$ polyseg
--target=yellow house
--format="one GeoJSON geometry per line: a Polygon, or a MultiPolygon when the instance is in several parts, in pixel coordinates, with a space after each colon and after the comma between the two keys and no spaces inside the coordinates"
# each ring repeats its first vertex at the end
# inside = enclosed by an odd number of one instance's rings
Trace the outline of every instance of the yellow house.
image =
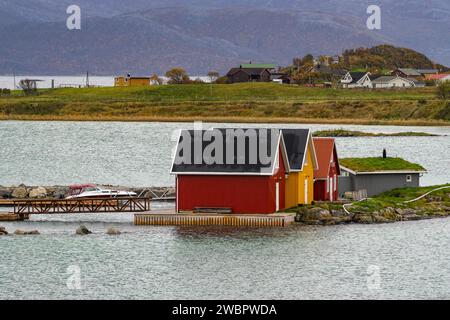
{"type": "Polygon", "coordinates": [[[282,129],[283,137],[289,161],[289,174],[286,180],[285,201],[285,207],[289,208],[297,206],[300,204],[311,204],[314,198],[314,170],[318,168],[318,164],[310,129],[282,129]]]}
{"type": "Polygon", "coordinates": [[[131,87],[142,86],[149,86],[150,84],[150,77],[127,77],[121,76],[115,78],[115,86],[118,87],[128,87],[133,86],[131,87]]]}

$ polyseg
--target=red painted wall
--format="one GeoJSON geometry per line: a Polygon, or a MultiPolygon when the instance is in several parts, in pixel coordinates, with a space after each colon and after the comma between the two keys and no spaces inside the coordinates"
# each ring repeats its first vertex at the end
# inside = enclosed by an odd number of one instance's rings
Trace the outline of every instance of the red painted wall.
{"type": "MultiPolygon", "coordinates": [[[[323,180],[315,180],[314,183],[314,201],[330,201],[330,194],[327,188],[327,181],[323,180]]],[[[338,176],[339,174],[337,168],[338,159],[336,154],[334,152],[334,165],[330,165],[328,179],[328,185],[331,177],[333,180],[333,190],[332,189],[333,197],[333,201],[336,201],[338,198],[338,176]],[[336,180],[334,180],[335,174],[336,176],[336,180]],[[336,183],[336,188],[334,185],[336,183]]]]}
{"type": "Polygon", "coordinates": [[[177,175],[177,211],[191,211],[196,207],[223,207],[232,208],[233,213],[260,214],[274,213],[276,210],[276,182],[279,182],[280,190],[279,200],[280,206],[280,210],[285,208],[285,170],[283,162],[280,154],[280,169],[272,176],[228,175],[177,175]]]}

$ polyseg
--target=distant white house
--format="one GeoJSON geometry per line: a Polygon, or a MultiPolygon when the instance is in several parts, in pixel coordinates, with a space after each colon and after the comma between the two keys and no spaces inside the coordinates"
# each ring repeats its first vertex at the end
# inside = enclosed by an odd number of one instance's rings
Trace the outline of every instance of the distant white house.
{"type": "Polygon", "coordinates": [[[394,76],[381,76],[372,80],[373,89],[374,88],[407,88],[416,87],[415,82],[409,79],[406,79],[402,77],[394,76]]]}
{"type": "Polygon", "coordinates": [[[371,88],[373,87],[371,78],[370,77],[371,74],[368,72],[348,72],[340,81],[341,84],[343,88],[371,88]]]}

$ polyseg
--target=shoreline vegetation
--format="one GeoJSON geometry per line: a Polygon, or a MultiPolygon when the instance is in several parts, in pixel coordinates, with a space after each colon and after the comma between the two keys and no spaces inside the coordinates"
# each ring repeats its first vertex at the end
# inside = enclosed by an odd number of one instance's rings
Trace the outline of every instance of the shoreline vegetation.
{"type": "Polygon", "coordinates": [[[450,126],[450,101],[438,98],[437,89],[432,87],[409,89],[373,90],[355,89],[314,88],[270,83],[242,83],[240,84],[194,84],[141,87],[66,88],[39,90],[36,95],[24,95],[18,91],[14,91],[9,95],[0,96],[0,120],[51,121],[154,121],[179,122],[196,121],[246,123],[312,123],[335,124],[392,125],[450,126]]]}
{"type": "Polygon", "coordinates": [[[439,135],[422,132],[408,132],[386,133],[374,133],[358,131],[354,131],[342,129],[333,129],[329,130],[324,130],[312,132],[314,137],[416,137],[439,136],[439,135]]]}

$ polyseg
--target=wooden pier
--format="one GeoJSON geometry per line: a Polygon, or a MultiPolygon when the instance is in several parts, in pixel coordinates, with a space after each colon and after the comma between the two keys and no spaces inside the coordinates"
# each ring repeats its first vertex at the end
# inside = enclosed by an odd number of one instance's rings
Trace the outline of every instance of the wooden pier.
{"type": "Polygon", "coordinates": [[[11,200],[9,204],[13,208],[12,212],[0,216],[5,221],[14,217],[18,220],[26,219],[30,214],[64,214],[87,213],[125,213],[146,212],[150,210],[151,199],[144,197],[128,197],[126,198],[100,198],[78,199],[33,199],[11,200]]]}
{"type": "Polygon", "coordinates": [[[245,227],[285,227],[293,223],[294,223],[294,216],[289,214],[272,214],[266,215],[244,214],[208,214],[182,213],[178,214],[173,212],[164,212],[160,213],[152,213],[134,214],[134,225],[141,225],[166,226],[222,226],[245,227]]]}

